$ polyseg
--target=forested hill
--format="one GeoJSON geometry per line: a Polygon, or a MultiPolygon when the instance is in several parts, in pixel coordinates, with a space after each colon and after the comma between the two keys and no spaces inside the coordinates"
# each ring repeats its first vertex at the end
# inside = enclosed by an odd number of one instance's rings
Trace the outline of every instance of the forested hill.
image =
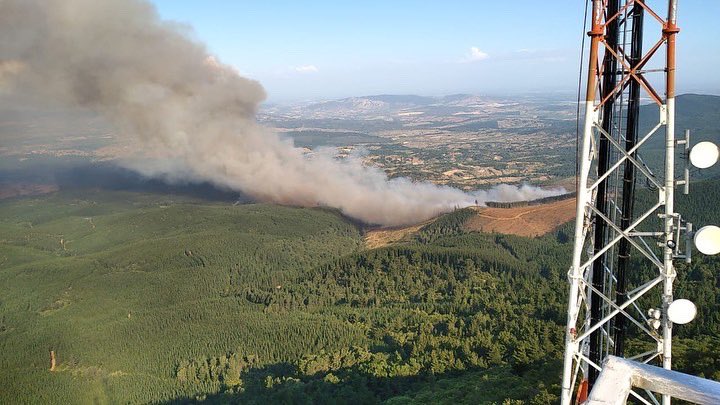
{"type": "MultiPolygon", "coordinates": [[[[682,135],[685,129],[690,129],[696,140],[711,140],[715,142],[720,141],[718,114],[720,110],[720,96],[712,95],[690,94],[683,94],[676,97],[676,130],[678,136],[682,135]]],[[[640,111],[641,123],[641,132],[650,130],[658,121],[659,115],[656,104],[653,103],[642,106],[640,111]]]]}
{"type": "MultiPolygon", "coordinates": [[[[691,146],[703,141],[710,141],[720,145],[720,121],[717,114],[720,110],[720,95],[683,94],[676,97],[675,132],[676,139],[684,139],[685,130],[689,128],[691,135],[691,146]]],[[[640,148],[640,156],[656,171],[661,171],[663,167],[665,134],[663,126],[640,148]]],[[[640,113],[640,125],[638,138],[642,138],[658,123],[659,117],[658,106],[654,103],[641,106],[640,113]]],[[[700,171],[694,170],[694,179],[700,179],[717,178],[720,174],[720,164],[714,167],[700,171]]],[[[684,159],[676,159],[676,169],[678,173],[684,166],[684,159]]]]}
{"type": "MultiPolygon", "coordinates": [[[[476,403],[545,404],[557,401],[566,299],[566,279],[571,243],[566,226],[555,234],[533,239],[465,231],[466,210],[458,210],[423,228],[412,240],[379,249],[364,250],[359,230],[332,211],[260,205],[229,206],[173,197],[118,192],[76,195],[63,192],[48,196],[0,201],[0,403],[183,403],[199,401],[214,403],[476,403]],[[50,371],[49,350],[58,356],[55,371],[50,371]]],[[[720,312],[717,259],[699,258],[690,268],[678,267],[678,296],[694,299],[702,313],[691,325],[676,327],[675,365],[689,372],[719,378],[720,312]]],[[[695,185],[696,191],[718,192],[718,182],[695,185]]],[[[681,202],[689,211],[699,203],[681,202]]]]}

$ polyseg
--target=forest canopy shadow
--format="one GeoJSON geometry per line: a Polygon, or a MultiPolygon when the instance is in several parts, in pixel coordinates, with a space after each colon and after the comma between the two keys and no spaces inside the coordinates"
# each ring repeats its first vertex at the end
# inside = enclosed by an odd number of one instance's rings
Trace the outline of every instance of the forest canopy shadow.
{"type": "Polygon", "coordinates": [[[48,183],[56,185],[60,190],[90,190],[125,191],[177,195],[198,198],[211,201],[233,202],[238,201],[242,203],[253,202],[252,198],[239,192],[219,187],[207,182],[171,182],[161,179],[146,177],[138,173],[109,162],[67,161],[39,161],[25,163],[17,170],[5,170],[0,173],[0,183],[48,183]]]}
{"type": "Polygon", "coordinates": [[[242,389],[209,394],[200,394],[195,397],[180,397],[161,404],[168,405],[192,404],[377,404],[450,403],[454,402],[477,403],[501,403],[506,399],[524,400],[531,404],[550,403],[558,399],[553,393],[560,387],[547,387],[537,383],[543,376],[557,374],[559,380],[560,360],[543,363],[536,363],[521,371],[507,365],[475,370],[453,371],[437,374],[423,374],[407,376],[377,377],[355,367],[319,373],[309,376],[303,375],[290,363],[280,363],[252,369],[242,375],[242,389]]]}

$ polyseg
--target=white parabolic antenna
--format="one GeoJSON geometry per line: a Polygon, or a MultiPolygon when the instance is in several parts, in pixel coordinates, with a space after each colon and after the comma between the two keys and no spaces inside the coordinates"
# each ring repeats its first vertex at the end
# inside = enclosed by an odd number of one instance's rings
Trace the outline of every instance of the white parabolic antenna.
{"type": "Polygon", "coordinates": [[[671,322],[678,324],[686,324],[693,320],[697,313],[697,309],[694,303],[686,299],[679,299],[673,301],[668,308],[668,317],[671,322]]]}
{"type": "Polygon", "coordinates": [[[707,255],[715,255],[720,253],[720,228],[713,225],[708,225],[700,229],[695,233],[694,240],[695,245],[700,252],[707,255]]]}
{"type": "Polygon", "coordinates": [[[702,169],[708,168],[712,166],[717,162],[720,155],[720,152],[715,144],[711,142],[703,141],[694,146],[690,152],[690,160],[693,166],[702,169]]]}

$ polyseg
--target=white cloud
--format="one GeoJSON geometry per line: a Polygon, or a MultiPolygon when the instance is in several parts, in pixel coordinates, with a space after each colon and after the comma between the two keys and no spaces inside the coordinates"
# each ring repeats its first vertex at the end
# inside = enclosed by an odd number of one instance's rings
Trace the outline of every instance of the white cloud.
{"type": "Polygon", "coordinates": [[[483,60],[488,58],[490,56],[489,55],[481,50],[477,47],[471,47],[470,50],[469,54],[466,54],[465,58],[461,61],[466,62],[471,62],[483,60]]]}
{"type": "Polygon", "coordinates": [[[320,70],[314,65],[311,64],[307,65],[303,65],[294,67],[293,70],[296,72],[304,74],[311,73],[316,73],[320,70]]]}

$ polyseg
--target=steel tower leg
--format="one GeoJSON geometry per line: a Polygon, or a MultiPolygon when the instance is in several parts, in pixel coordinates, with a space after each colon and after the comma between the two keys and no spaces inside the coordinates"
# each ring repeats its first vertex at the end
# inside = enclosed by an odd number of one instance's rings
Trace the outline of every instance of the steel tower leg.
{"type": "MultiPolygon", "coordinates": [[[[608,99],[602,107],[601,127],[607,133],[612,133],[614,124],[615,100],[613,93],[617,84],[617,69],[618,61],[610,52],[606,52],[603,60],[602,83],[602,97],[608,99]]],[[[606,243],[607,225],[603,220],[595,218],[594,223],[594,254],[601,254],[592,266],[592,285],[598,291],[602,292],[606,290],[605,281],[605,255],[600,253],[606,243]]],[[[600,136],[598,142],[598,149],[597,168],[598,176],[602,176],[607,172],[610,165],[610,150],[611,146],[607,137],[600,136]]],[[[604,357],[603,331],[599,329],[590,335],[589,350],[589,359],[597,364],[601,364],[604,357]]],[[[608,207],[608,178],[598,184],[595,202],[595,206],[598,212],[606,216],[613,207],[608,207]]],[[[618,21],[615,19],[607,23],[605,42],[606,46],[617,53],[618,47],[618,21]]],[[[602,318],[602,298],[596,293],[590,292],[591,302],[591,308],[590,323],[602,318]]],[[[620,0],[609,0],[606,5],[606,11],[608,15],[614,15],[618,13],[620,0]]],[[[587,389],[591,389],[599,373],[597,369],[590,367],[588,377],[589,385],[587,389]]]]}
{"type": "MultiPolygon", "coordinates": [[[[631,79],[629,86],[628,114],[627,118],[625,149],[629,154],[636,144],[639,130],[640,95],[641,85],[637,79],[631,79]]],[[[632,221],[634,208],[635,175],[636,171],[634,165],[625,165],[623,175],[621,228],[626,229],[632,221]]],[[[616,302],[620,305],[625,302],[627,291],[627,270],[629,266],[631,245],[627,239],[623,238],[619,243],[616,294],[616,302]]],[[[642,55],[644,8],[635,2],[632,11],[632,39],[630,63],[633,67],[641,61],[642,55]]],[[[614,352],[616,356],[623,357],[627,320],[623,317],[618,317],[615,321],[613,330],[614,352]]],[[[633,158],[637,155],[633,153],[633,158]]]]}
{"type": "Polygon", "coordinates": [[[580,350],[579,343],[576,339],[577,335],[577,323],[582,303],[580,299],[581,291],[584,287],[581,283],[583,272],[580,267],[587,228],[585,222],[586,212],[586,205],[593,199],[587,187],[588,179],[592,161],[591,143],[593,128],[597,120],[597,114],[594,108],[596,91],[598,48],[603,31],[602,23],[603,13],[602,0],[593,0],[592,17],[592,28],[589,33],[591,39],[587,77],[587,84],[582,145],[578,159],[580,159],[579,180],[576,195],[576,207],[575,242],[571,267],[568,274],[570,285],[567,322],[563,368],[563,376],[561,400],[563,404],[569,405],[572,399],[573,385],[573,365],[576,355],[580,350]]]}
{"type": "MultiPolygon", "coordinates": [[[[667,74],[666,79],[667,105],[665,177],[665,233],[664,262],[663,315],[662,319],[663,337],[663,368],[671,370],[672,360],[672,322],[668,319],[667,310],[673,299],[673,282],[676,274],[673,263],[674,246],[670,244],[673,239],[675,217],[674,206],[674,190],[675,180],[674,176],[675,122],[675,42],[678,30],[677,25],[677,0],[669,0],[668,17],[663,32],[667,40],[666,63],[667,74]]],[[[663,405],[669,405],[671,400],[670,396],[662,395],[663,405]]]]}

